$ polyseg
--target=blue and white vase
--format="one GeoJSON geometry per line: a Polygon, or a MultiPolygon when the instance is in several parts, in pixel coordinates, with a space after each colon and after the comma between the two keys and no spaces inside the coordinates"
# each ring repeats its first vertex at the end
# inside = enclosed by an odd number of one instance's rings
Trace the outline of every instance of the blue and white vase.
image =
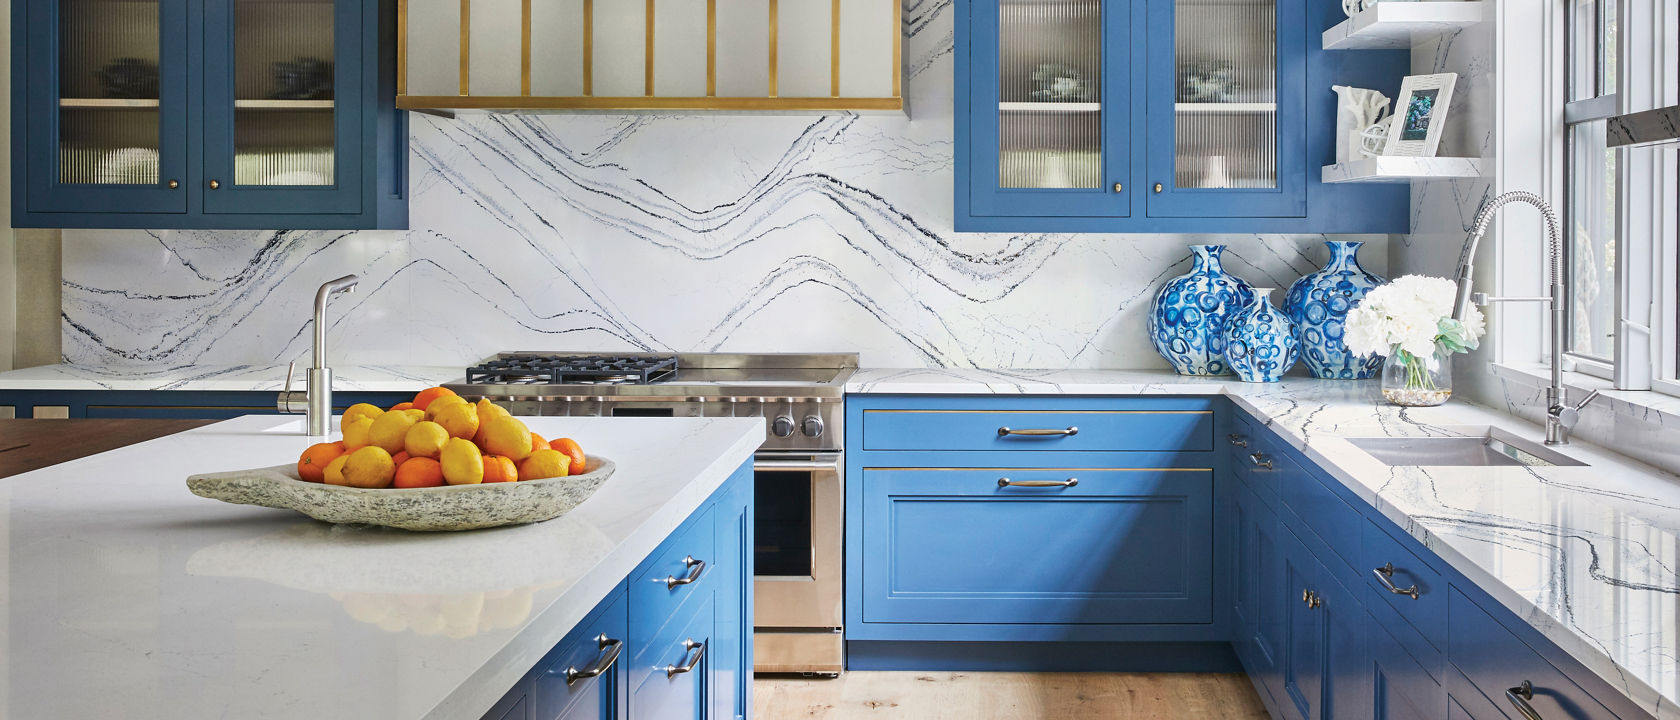
{"type": "Polygon", "coordinates": [[[1148,330],[1155,348],[1181,375],[1224,375],[1230,372],[1225,355],[1225,325],[1228,317],[1243,307],[1249,296],[1248,284],[1224,271],[1219,260],[1225,245],[1192,245],[1193,267],[1189,273],[1167,281],[1158,292],[1148,322],[1148,330]]]}
{"type": "Polygon", "coordinates": [[[1228,319],[1225,334],[1225,349],[1230,367],[1241,380],[1248,382],[1278,382],[1300,357],[1300,345],[1294,325],[1287,316],[1272,305],[1270,298],[1273,288],[1251,289],[1249,291],[1251,300],[1245,307],[1228,319]]]}
{"type": "Polygon", "coordinates": [[[1348,312],[1372,290],[1386,282],[1383,278],[1362,269],[1356,255],[1363,243],[1355,241],[1326,241],[1331,256],[1323,269],[1299,279],[1290,288],[1284,303],[1285,311],[1298,330],[1303,361],[1315,378],[1362,379],[1377,377],[1384,361],[1380,356],[1358,356],[1348,350],[1344,342],[1345,324],[1348,312]]]}

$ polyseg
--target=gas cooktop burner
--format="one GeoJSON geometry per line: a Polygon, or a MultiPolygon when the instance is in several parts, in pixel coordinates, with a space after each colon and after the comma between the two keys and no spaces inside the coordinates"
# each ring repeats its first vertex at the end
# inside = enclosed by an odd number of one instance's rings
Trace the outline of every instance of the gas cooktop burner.
{"type": "Polygon", "coordinates": [[[598,384],[645,384],[659,381],[673,374],[678,366],[676,357],[563,356],[556,355],[519,355],[498,357],[466,369],[467,384],[577,385],[598,384]]]}

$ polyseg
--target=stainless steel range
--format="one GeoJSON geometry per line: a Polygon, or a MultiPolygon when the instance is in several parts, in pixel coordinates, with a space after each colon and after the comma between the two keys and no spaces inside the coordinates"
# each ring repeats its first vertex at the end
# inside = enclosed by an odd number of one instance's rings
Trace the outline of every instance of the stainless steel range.
{"type": "Polygon", "coordinates": [[[621,354],[513,352],[499,354],[467,369],[466,382],[446,386],[465,397],[487,397],[521,416],[761,417],[767,420],[766,437],[755,457],[755,672],[839,675],[843,668],[843,404],[845,383],[859,365],[857,354],[621,354]]]}

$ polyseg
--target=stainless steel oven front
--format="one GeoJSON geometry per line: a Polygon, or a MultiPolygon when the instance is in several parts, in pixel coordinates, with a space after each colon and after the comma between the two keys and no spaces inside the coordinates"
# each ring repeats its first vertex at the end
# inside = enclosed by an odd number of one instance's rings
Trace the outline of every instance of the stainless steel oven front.
{"type": "Polygon", "coordinates": [[[754,665],[756,672],[837,675],[843,670],[843,573],[844,465],[842,452],[795,453],[762,451],[754,457],[755,492],[754,665]]]}

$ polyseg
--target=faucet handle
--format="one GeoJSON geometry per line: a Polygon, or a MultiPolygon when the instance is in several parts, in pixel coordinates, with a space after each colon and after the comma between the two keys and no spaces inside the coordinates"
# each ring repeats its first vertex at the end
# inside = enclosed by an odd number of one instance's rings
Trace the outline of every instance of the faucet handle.
{"type": "Polygon", "coordinates": [[[289,362],[284,387],[283,392],[290,392],[292,388],[293,378],[295,370],[295,360],[289,362]]]}
{"type": "Polygon", "coordinates": [[[1600,396],[1600,392],[1594,389],[1578,402],[1572,404],[1562,403],[1555,411],[1559,423],[1567,430],[1572,430],[1579,421],[1580,417],[1580,411],[1600,396]]]}
{"type": "Polygon", "coordinates": [[[292,391],[293,374],[295,370],[295,361],[291,361],[288,366],[284,389],[278,394],[276,406],[279,413],[284,414],[301,414],[307,411],[308,403],[308,391],[292,391]]]}

